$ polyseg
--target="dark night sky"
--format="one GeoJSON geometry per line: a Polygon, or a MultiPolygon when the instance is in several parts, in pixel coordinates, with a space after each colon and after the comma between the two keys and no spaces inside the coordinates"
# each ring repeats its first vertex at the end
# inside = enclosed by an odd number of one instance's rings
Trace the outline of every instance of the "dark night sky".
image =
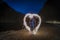
{"type": "Polygon", "coordinates": [[[5,2],[12,8],[18,12],[21,12],[25,14],[30,12],[37,13],[40,11],[41,11],[47,0],[4,0],[4,2],[5,2]]]}

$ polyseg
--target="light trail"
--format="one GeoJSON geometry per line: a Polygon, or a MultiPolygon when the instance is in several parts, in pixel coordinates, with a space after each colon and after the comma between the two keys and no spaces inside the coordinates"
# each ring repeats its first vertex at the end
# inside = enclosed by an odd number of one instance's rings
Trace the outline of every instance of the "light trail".
{"type": "Polygon", "coordinates": [[[24,16],[23,23],[23,24],[28,31],[31,32],[33,33],[31,34],[36,34],[41,24],[41,18],[38,14],[34,14],[28,13],[24,16]],[[28,16],[31,20],[33,17],[33,16],[37,17],[39,20],[38,24],[33,30],[32,32],[31,29],[28,25],[27,26],[26,19],[28,16]]]}
{"type": "Polygon", "coordinates": [[[46,23],[55,24],[60,24],[60,21],[46,21],[46,23]]]}

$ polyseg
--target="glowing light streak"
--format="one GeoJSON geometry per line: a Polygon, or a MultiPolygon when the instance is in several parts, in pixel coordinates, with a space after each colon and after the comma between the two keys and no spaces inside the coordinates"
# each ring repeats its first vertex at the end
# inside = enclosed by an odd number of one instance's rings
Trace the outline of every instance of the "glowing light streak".
{"type": "Polygon", "coordinates": [[[31,34],[36,34],[41,24],[41,17],[37,14],[35,14],[27,13],[24,18],[23,21],[25,23],[23,23],[26,29],[30,32],[31,32],[33,33],[31,34]],[[33,17],[33,16],[37,17],[39,20],[38,24],[33,30],[32,32],[31,30],[31,28],[27,25],[26,20],[26,19],[28,16],[31,20],[33,17]]]}

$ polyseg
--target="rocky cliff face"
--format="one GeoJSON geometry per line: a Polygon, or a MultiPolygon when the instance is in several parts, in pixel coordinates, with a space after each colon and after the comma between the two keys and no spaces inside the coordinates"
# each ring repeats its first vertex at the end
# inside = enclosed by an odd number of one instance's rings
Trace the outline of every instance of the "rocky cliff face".
{"type": "Polygon", "coordinates": [[[48,0],[48,1],[44,7],[41,11],[42,12],[39,12],[41,16],[42,16],[44,20],[60,20],[60,17],[59,19],[60,15],[59,9],[60,9],[59,3],[60,5],[59,0],[48,0]]]}
{"type": "Polygon", "coordinates": [[[2,2],[0,4],[0,30],[8,30],[13,29],[11,30],[16,29],[21,29],[23,25],[23,22],[22,24],[23,20],[23,16],[25,16],[19,12],[17,12],[7,5],[6,3],[2,2]]]}

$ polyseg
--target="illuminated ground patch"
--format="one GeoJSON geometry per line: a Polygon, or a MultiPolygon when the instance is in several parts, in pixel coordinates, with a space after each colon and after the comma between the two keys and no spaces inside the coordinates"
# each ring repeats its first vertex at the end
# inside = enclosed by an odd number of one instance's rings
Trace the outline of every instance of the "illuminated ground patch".
{"type": "Polygon", "coordinates": [[[41,27],[39,31],[38,31],[36,35],[34,35],[30,33],[26,30],[24,29],[16,31],[11,31],[1,32],[0,35],[0,40],[51,40],[56,36],[53,32],[54,30],[48,27],[41,27]]]}

